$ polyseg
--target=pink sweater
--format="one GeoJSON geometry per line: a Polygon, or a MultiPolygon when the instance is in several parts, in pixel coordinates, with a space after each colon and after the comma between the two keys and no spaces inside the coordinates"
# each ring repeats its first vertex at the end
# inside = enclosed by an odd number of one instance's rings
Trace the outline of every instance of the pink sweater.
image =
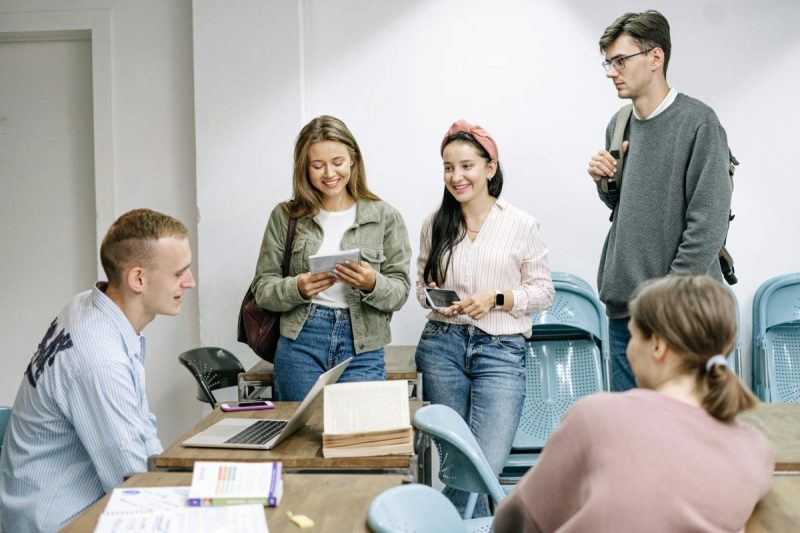
{"type": "Polygon", "coordinates": [[[624,393],[604,393],[582,399],[568,413],[549,441],[538,465],[522,479],[512,494],[503,501],[495,516],[495,531],[627,532],[742,531],[756,503],[770,490],[773,465],[771,445],[758,430],[742,422],[722,423],[702,410],[651,390],[635,389],[624,393]]]}

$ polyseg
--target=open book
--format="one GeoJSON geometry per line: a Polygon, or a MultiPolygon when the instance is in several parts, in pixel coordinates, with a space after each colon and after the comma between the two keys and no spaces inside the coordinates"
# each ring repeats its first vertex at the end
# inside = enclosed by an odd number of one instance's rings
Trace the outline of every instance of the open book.
{"type": "Polygon", "coordinates": [[[191,488],[188,497],[188,505],[194,506],[245,504],[259,504],[272,507],[277,506],[282,495],[283,484],[281,476],[282,462],[247,463],[237,462],[207,462],[197,461],[194,465],[191,488]]]}
{"type": "Polygon", "coordinates": [[[326,386],[324,390],[324,414],[323,457],[358,457],[388,455],[409,455],[413,453],[413,432],[410,421],[407,381],[401,380],[383,381],[340,383],[326,386]]]}

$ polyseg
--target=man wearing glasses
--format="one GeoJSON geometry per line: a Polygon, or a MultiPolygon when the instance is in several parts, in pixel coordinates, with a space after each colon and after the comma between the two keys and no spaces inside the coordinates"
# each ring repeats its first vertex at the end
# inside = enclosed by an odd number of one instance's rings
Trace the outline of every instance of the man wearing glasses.
{"type": "Polygon", "coordinates": [[[605,304],[609,319],[612,389],[620,392],[637,386],[625,353],[629,339],[627,304],[642,281],[675,273],[708,275],[723,280],[717,255],[726,237],[732,189],[728,173],[729,153],[726,135],[713,110],[702,102],[678,92],[667,84],[666,73],[671,51],[669,23],[659,12],[650,10],[642,13],[628,13],[615,20],[603,33],[598,45],[605,58],[602,64],[619,97],[631,100],[632,114],[627,123],[622,151],[624,159],[621,186],[618,196],[602,185],[603,179],[615,176],[618,161],[608,152],[617,120],[613,116],[607,128],[605,148],[591,158],[587,171],[595,182],[600,197],[611,210],[611,225],[599,263],[598,286],[600,298],[605,304]]]}

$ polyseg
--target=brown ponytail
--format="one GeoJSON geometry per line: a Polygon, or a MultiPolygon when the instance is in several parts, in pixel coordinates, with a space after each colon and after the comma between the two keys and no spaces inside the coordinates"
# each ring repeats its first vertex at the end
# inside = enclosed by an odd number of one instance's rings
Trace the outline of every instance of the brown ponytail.
{"type": "Polygon", "coordinates": [[[706,276],[670,276],[643,284],[629,307],[632,319],[646,338],[658,335],[682,360],[681,371],[695,376],[697,391],[704,409],[713,417],[723,421],[730,421],[740,412],[754,407],[758,401],[731,369],[724,365],[716,364],[706,368],[709,359],[715,355],[729,353],[734,346],[737,326],[735,304],[729,291],[720,283],[706,276]]]}

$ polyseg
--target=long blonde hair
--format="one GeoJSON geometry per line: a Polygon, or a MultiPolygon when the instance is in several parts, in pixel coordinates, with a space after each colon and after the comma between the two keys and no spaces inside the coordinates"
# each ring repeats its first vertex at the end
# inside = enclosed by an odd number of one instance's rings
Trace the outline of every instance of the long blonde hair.
{"type": "Polygon", "coordinates": [[[341,143],[346,146],[353,163],[350,179],[346,186],[347,192],[355,199],[380,200],[380,198],[369,190],[366,183],[366,176],[363,158],[359,147],[353,135],[344,123],[338,118],[326,114],[313,119],[303,127],[297,137],[294,151],[293,196],[284,206],[291,218],[300,218],[308,215],[313,216],[317,214],[322,206],[322,194],[311,184],[308,174],[308,152],[311,145],[322,141],[333,141],[341,143]]]}
{"type": "Polygon", "coordinates": [[[754,407],[757,401],[753,395],[727,366],[716,364],[707,369],[707,362],[715,355],[729,353],[735,345],[737,325],[735,303],[728,289],[720,283],[707,276],[680,276],[676,275],[663,278],[643,284],[629,307],[632,319],[647,340],[654,335],[658,335],[681,360],[680,371],[695,376],[696,389],[700,397],[703,408],[715,418],[725,421],[733,419],[739,412],[754,407]]]}

